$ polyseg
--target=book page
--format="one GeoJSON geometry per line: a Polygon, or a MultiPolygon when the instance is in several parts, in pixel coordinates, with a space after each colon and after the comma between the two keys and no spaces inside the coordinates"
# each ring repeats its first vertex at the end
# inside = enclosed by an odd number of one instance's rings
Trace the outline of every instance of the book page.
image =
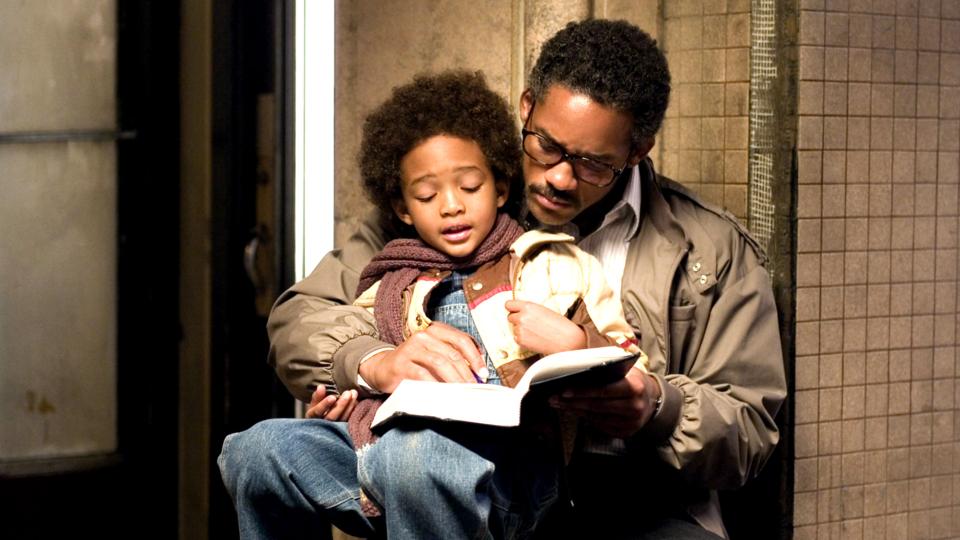
{"type": "Polygon", "coordinates": [[[500,385],[444,383],[404,380],[380,408],[374,418],[373,426],[397,413],[434,418],[504,426],[515,426],[520,424],[520,402],[524,393],[500,385]]]}

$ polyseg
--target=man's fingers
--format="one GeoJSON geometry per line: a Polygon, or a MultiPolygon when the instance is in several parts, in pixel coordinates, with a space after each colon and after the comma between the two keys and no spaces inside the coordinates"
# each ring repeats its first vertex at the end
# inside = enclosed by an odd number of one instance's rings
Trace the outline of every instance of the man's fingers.
{"type": "Polygon", "coordinates": [[[549,402],[551,406],[570,411],[584,416],[591,414],[610,415],[628,417],[636,413],[636,405],[634,401],[630,399],[607,399],[585,398],[562,398],[555,396],[550,398],[549,402]]]}
{"type": "Polygon", "coordinates": [[[626,379],[622,379],[609,384],[600,386],[579,388],[573,388],[565,390],[560,396],[566,399],[577,399],[575,398],[602,400],[607,399],[618,399],[632,397],[634,393],[630,384],[626,379]]]}

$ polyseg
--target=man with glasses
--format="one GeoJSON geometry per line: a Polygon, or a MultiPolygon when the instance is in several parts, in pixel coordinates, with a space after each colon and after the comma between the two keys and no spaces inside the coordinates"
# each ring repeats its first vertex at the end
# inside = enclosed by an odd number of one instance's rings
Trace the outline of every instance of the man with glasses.
{"type": "MultiPolygon", "coordinates": [[[[776,310],[762,250],[734,219],[708,205],[680,185],[656,174],[648,157],[669,101],[670,79],[665,58],[647,34],[623,21],[590,20],[571,24],[545,43],[521,100],[527,226],[559,229],[576,237],[581,248],[597,257],[650,361],[650,374],[634,370],[622,381],[599,388],[570,391],[550,399],[551,405],[587,420],[567,471],[566,482],[575,505],[563,504],[542,522],[537,534],[544,538],[713,538],[724,533],[715,490],[736,488],[760,472],[779,439],[774,418],[786,394],[776,310]]],[[[296,285],[279,300],[270,318],[271,359],[280,377],[299,399],[310,400],[312,387],[375,392],[366,382],[397,378],[427,350],[461,363],[466,353],[448,329],[431,327],[425,340],[391,349],[378,341],[369,316],[350,306],[357,273],[392,235],[383,220],[373,219],[340,250],[327,256],[310,277],[296,285]]],[[[276,462],[268,472],[257,464],[257,473],[290,493],[299,481],[330,481],[303,455],[316,450],[303,443],[271,443],[272,433],[258,441],[276,462]]],[[[304,512],[310,512],[311,501],[302,501],[304,512]]],[[[436,531],[436,537],[449,537],[449,531],[436,531]]],[[[226,466],[224,476],[240,466],[226,466]]]]}

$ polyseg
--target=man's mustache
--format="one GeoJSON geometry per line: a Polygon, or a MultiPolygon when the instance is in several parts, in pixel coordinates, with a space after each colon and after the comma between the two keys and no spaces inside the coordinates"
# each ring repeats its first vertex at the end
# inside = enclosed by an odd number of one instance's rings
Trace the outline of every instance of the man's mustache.
{"type": "Polygon", "coordinates": [[[526,185],[525,190],[527,196],[535,194],[539,194],[550,199],[562,202],[569,204],[578,209],[580,204],[574,193],[557,189],[548,183],[542,185],[538,184],[530,183],[526,185]]]}

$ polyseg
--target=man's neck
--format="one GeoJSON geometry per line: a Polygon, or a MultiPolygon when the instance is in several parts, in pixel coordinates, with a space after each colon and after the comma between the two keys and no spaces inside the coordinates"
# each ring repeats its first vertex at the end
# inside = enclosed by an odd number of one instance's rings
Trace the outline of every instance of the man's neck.
{"type": "Polygon", "coordinates": [[[579,237],[583,238],[594,232],[603,222],[603,220],[612,208],[621,200],[632,173],[629,168],[620,176],[615,187],[602,199],[592,206],[584,210],[571,221],[578,227],[579,237]]]}

